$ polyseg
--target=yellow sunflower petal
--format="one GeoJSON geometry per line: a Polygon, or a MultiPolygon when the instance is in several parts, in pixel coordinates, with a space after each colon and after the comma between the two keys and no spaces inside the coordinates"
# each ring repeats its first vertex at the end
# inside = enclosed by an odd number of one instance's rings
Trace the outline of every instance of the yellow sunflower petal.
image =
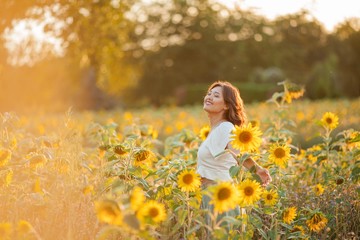
{"type": "Polygon", "coordinates": [[[283,221],[288,224],[289,224],[294,221],[294,220],[297,215],[296,210],[297,212],[297,208],[295,207],[290,207],[286,209],[285,209],[283,213],[283,221]]]}
{"type": "Polygon", "coordinates": [[[260,200],[262,192],[262,189],[259,183],[255,181],[250,179],[247,179],[242,182],[238,186],[240,194],[240,205],[243,206],[249,206],[253,205],[259,200],[260,200]]]}
{"type": "Polygon", "coordinates": [[[285,168],[287,163],[290,158],[290,147],[289,147],[285,145],[278,144],[274,144],[270,147],[269,151],[270,155],[269,156],[269,161],[276,164],[278,166],[282,168],[285,168]]]}
{"type": "Polygon", "coordinates": [[[249,123],[247,125],[239,126],[235,126],[235,128],[233,131],[233,135],[231,136],[232,140],[231,143],[235,149],[242,150],[240,151],[254,152],[260,147],[262,140],[260,136],[263,134],[261,132],[257,126],[253,126],[251,125],[253,124],[249,123]]]}
{"type": "Polygon", "coordinates": [[[197,191],[200,187],[201,186],[200,175],[196,173],[192,170],[185,170],[179,174],[177,182],[180,189],[184,192],[193,192],[197,191]]]}
{"type": "Polygon", "coordinates": [[[217,185],[213,186],[212,190],[213,192],[213,197],[211,202],[210,200],[210,204],[214,204],[214,210],[220,213],[222,213],[235,208],[238,204],[239,200],[239,192],[238,190],[232,183],[228,182],[222,182],[217,185]]]}
{"type": "Polygon", "coordinates": [[[331,112],[326,112],[323,116],[321,120],[321,124],[326,128],[331,130],[335,129],[338,125],[339,123],[339,119],[337,115],[331,112]]]}
{"type": "Polygon", "coordinates": [[[153,200],[151,200],[147,202],[138,210],[137,214],[137,218],[144,224],[144,223],[155,224],[164,221],[167,217],[164,204],[158,202],[153,200]]]}

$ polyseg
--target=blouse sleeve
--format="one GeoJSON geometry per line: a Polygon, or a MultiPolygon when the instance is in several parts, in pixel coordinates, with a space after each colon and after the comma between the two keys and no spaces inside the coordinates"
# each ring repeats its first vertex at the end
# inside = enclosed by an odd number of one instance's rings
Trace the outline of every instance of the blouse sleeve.
{"type": "Polygon", "coordinates": [[[227,145],[231,140],[232,131],[234,127],[233,123],[228,122],[224,122],[219,125],[210,136],[209,141],[208,147],[210,152],[213,157],[217,157],[223,154],[227,145]]]}

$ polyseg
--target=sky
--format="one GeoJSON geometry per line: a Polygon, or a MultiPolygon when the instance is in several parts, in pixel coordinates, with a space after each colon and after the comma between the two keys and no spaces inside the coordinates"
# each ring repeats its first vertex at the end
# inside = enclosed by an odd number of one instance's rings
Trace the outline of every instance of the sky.
{"type": "Polygon", "coordinates": [[[216,0],[231,8],[236,4],[243,9],[253,9],[257,13],[265,16],[271,20],[275,18],[279,15],[283,15],[297,12],[301,9],[307,9],[314,15],[316,19],[322,23],[328,31],[332,31],[337,23],[342,22],[347,18],[352,17],[360,17],[360,0],[216,0]]]}

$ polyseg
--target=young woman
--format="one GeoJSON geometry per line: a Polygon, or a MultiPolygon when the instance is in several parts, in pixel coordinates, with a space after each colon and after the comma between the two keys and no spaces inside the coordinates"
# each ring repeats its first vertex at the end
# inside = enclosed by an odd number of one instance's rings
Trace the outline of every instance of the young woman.
{"type": "MultiPolygon", "coordinates": [[[[223,81],[217,81],[210,86],[203,102],[203,109],[207,112],[211,130],[204,142],[200,146],[198,150],[197,173],[201,176],[202,188],[204,189],[211,185],[216,184],[216,181],[232,181],[229,171],[231,167],[237,165],[236,157],[240,152],[231,146],[231,135],[235,125],[241,126],[246,123],[246,115],[244,109],[243,102],[240,96],[239,90],[230,83],[223,81]]],[[[271,181],[271,177],[268,171],[260,166],[250,158],[242,163],[248,169],[255,167],[255,171],[262,181],[262,185],[266,185],[271,181]]],[[[201,208],[213,212],[213,206],[209,204],[210,200],[209,196],[204,195],[201,204],[201,208]]],[[[233,211],[222,214],[234,216],[240,214],[239,207],[233,211]]],[[[206,224],[210,225],[210,218],[208,214],[205,216],[206,224]]]]}

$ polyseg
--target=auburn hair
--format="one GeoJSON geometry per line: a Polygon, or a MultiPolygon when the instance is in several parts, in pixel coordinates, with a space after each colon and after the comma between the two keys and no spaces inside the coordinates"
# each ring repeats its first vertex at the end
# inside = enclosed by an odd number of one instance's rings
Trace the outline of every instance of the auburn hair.
{"type": "Polygon", "coordinates": [[[225,103],[228,108],[225,112],[224,114],[224,118],[228,121],[236,125],[240,126],[246,123],[247,119],[242,98],[241,98],[239,89],[234,86],[229,82],[225,81],[216,81],[209,87],[208,91],[212,90],[214,88],[219,86],[222,88],[223,98],[225,103]]]}

